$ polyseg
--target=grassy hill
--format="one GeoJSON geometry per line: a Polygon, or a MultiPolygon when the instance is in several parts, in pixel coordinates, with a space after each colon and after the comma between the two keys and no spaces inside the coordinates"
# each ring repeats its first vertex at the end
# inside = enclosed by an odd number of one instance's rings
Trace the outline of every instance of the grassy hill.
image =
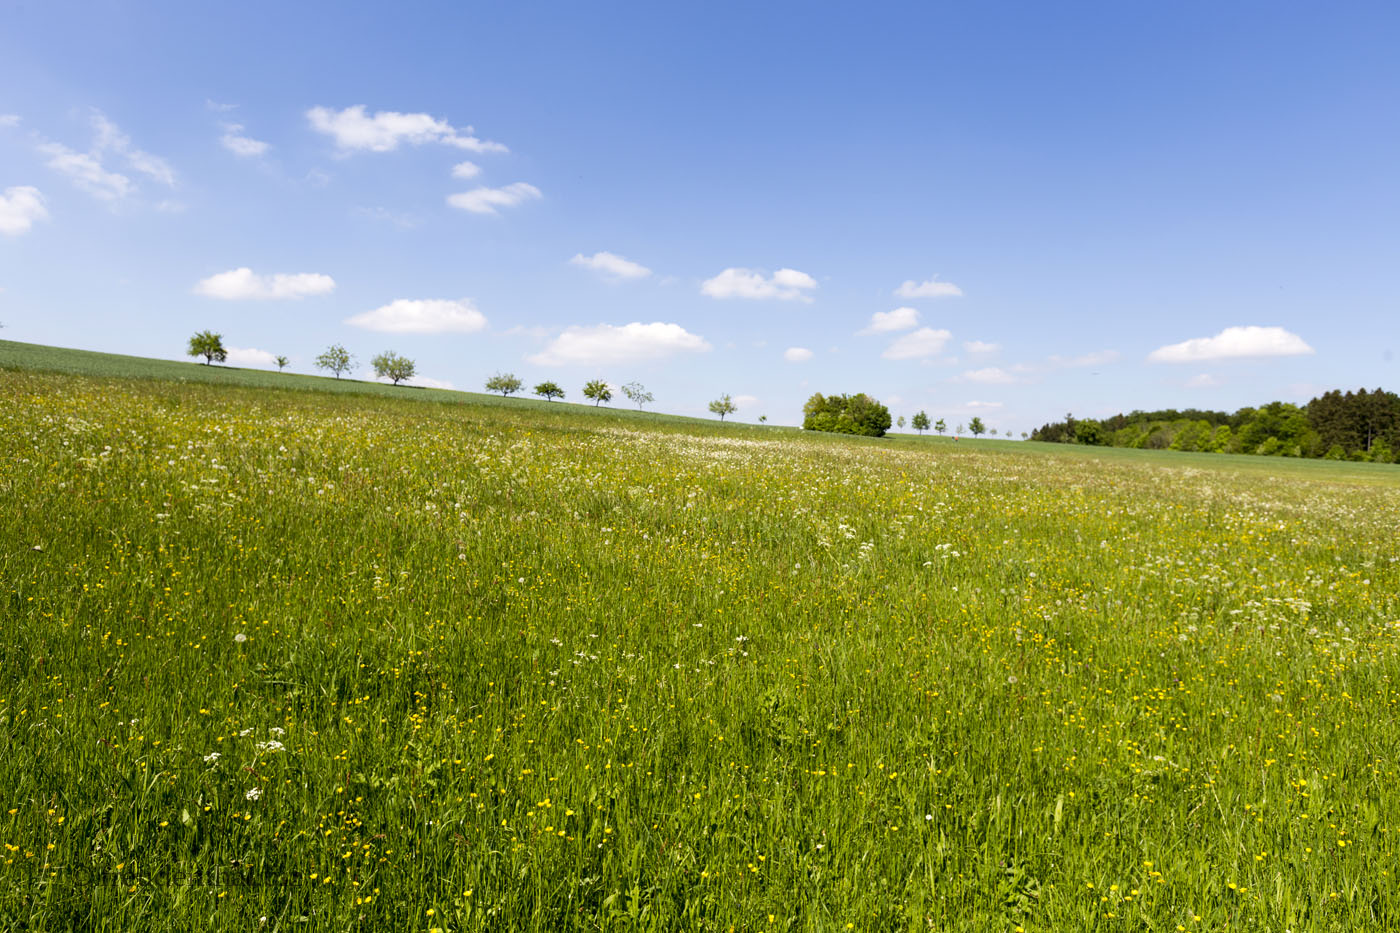
{"type": "Polygon", "coordinates": [[[1391,876],[1400,825],[1400,575],[1397,471],[1340,464],[922,438],[860,439],[322,380],[167,363],[176,381],[136,360],[7,346],[0,374],[0,843],[0,927],[20,929],[859,930],[1347,930],[1400,928],[1400,892],[1391,876]]]}

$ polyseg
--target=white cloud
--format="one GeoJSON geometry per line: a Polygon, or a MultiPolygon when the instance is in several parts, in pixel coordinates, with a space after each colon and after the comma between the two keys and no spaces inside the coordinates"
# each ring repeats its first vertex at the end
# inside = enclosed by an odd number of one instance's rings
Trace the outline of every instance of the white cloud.
{"type": "Polygon", "coordinates": [[[745,394],[732,396],[731,400],[740,408],[745,408],[753,406],[761,400],[756,396],[745,394]]]}
{"type": "Polygon", "coordinates": [[[127,176],[106,170],[99,157],[90,153],[79,153],[59,143],[43,142],[37,147],[40,153],[48,157],[48,167],[67,176],[75,186],[99,199],[112,201],[127,197],[136,187],[127,176]]]}
{"type": "Polygon", "coordinates": [[[906,279],[894,292],[897,296],[907,298],[930,298],[963,296],[963,292],[959,287],[951,283],[938,281],[936,276],[921,283],[906,279]]]}
{"type": "Polygon", "coordinates": [[[911,307],[901,307],[887,312],[876,312],[871,315],[870,323],[857,335],[870,335],[908,330],[918,326],[919,318],[919,312],[911,307]]]}
{"type": "Polygon", "coordinates": [[[340,111],[318,106],[307,110],[306,115],[312,128],[318,132],[331,136],[342,151],[362,151],[385,152],[396,150],[401,144],[416,145],[439,143],[478,153],[503,153],[508,151],[504,145],[475,138],[472,128],[456,129],[444,120],[439,120],[425,113],[405,113],[382,111],[367,116],[364,105],[355,105],[340,111]]]}
{"type": "Polygon", "coordinates": [[[467,192],[452,194],[447,199],[448,205],[479,214],[498,214],[497,207],[510,207],[527,200],[539,199],[543,196],[539,189],[527,183],[519,182],[499,188],[480,187],[467,192]]]}
{"type": "Polygon", "coordinates": [[[389,224],[400,229],[411,229],[419,224],[418,218],[408,213],[391,211],[381,206],[377,207],[362,207],[354,208],[354,214],[373,220],[389,224]]]}
{"type": "Polygon", "coordinates": [[[314,273],[260,275],[245,266],[205,278],[195,285],[194,293],[208,297],[229,300],[259,300],[292,299],[329,294],[335,289],[335,282],[329,275],[314,273]]]}
{"type": "Polygon", "coordinates": [[[965,408],[975,410],[992,410],[1004,408],[1004,403],[1000,402],[974,400],[965,403],[965,408]]]}
{"type": "Polygon", "coordinates": [[[893,360],[925,358],[939,354],[952,335],[945,329],[935,329],[924,327],[895,339],[882,354],[884,358],[893,360]]]}
{"type": "Polygon", "coordinates": [[[1221,385],[1220,381],[1212,375],[1205,373],[1195,375],[1185,383],[1185,388],[1212,388],[1221,385]]]}
{"type": "Polygon", "coordinates": [[[801,347],[791,347],[784,351],[783,357],[787,362],[798,363],[808,361],[813,357],[813,352],[809,349],[801,347]]]}
{"type": "Polygon", "coordinates": [[[1010,373],[998,367],[989,367],[981,369],[965,371],[960,377],[960,381],[966,381],[984,384],[1008,384],[1016,382],[1016,377],[1010,373]]]}
{"type": "Polygon", "coordinates": [[[1313,354],[1314,350],[1297,335],[1279,327],[1238,326],[1227,328],[1213,337],[1192,339],[1176,344],[1161,347],[1149,354],[1148,361],[1176,363],[1228,359],[1276,357],[1313,354]]]}
{"type": "Polygon", "coordinates": [[[105,160],[108,155],[115,155],[124,160],[128,167],[172,188],[177,184],[174,170],[165,160],[133,146],[129,137],[99,111],[93,110],[91,119],[94,135],[92,148],[86,153],[76,151],[62,144],[41,139],[37,144],[38,151],[48,158],[47,166],[69,177],[75,186],[102,200],[113,201],[126,197],[136,189],[130,177],[106,167],[105,160]]]}
{"type": "Polygon", "coordinates": [[[267,351],[253,348],[241,348],[233,346],[226,347],[227,355],[227,362],[237,366],[276,368],[276,355],[267,351]]]}
{"type": "Polygon", "coordinates": [[[237,156],[246,158],[253,157],[259,157],[265,154],[270,147],[269,143],[251,138],[243,134],[244,127],[240,124],[234,123],[223,123],[224,135],[220,137],[220,142],[223,147],[237,156]]]}
{"type": "Polygon", "coordinates": [[[541,365],[599,365],[659,359],[681,352],[703,352],[712,348],[702,337],[688,332],[678,324],[657,322],[646,324],[635,322],[620,326],[604,324],[588,327],[568,327],[541,352],[527,357],[528,361],[541,365]]]}
{"type": "Polygon", "coordinates": [[[1105,350],[1097,351],[1073,357],[1066,357],[1055,355],[1049,356],[1049,361],[1052,365],[1064,367],[1087,367],[1104,365],[1116,362],[1121,356],[1117,350],[1105,350]]]}
{"type": "Polygon", "coordinates": [[[17,126],[20,122],[20,118],[18,115],[10,114],[0,114],[0,127],[10,127],[17,126]]]}
{"type": "Polygon", "coordinates": [[[456,300],[434,299],[415,300],[411,299],[399,299],[377,309],[347,318],[345,323],[369,330],[390,333],[421,334],[444,333],[474,333],[486,328],[487,320],[469,299],[456,300]]]}
{"type": "Polygon", "coordinates": [[[498,332],[505,336],[520,336],[536,338],[541,338],[551,336],[557,330],[541,325],[515,325],[502,332],[498,332]]]}
{"type": "Polygon", "coordinates": [[[481,173],[481,167],[470,161],[463,161],[452,166],[451,177],[459,179],[467,179],[475,177],[481,173]]]}
{"type": "Polygon", "coordinates": [[[47,219],[49,215],[39,190],[31,186],[14,186],[6,189],[0,197],[0,234],[14,236],[27,232],[35,221],[47,219]]]}
{"type": "Polygon", "coordinates": [[[808,274],[789,268],[778,269],[771,277],[765,277],[762,272],[743,268],[731,267],[702,283],[701,293],[717,299],[739,298],[813,301],[804,291],[816,288],[818,283],[808,274]]]}
{"type": "Polygon", "coordinates": [[[1002,347],[996,343],[973,340],[964,342],[963,346],[968,353],[977,354],[986,354],[998,352],[1002,347]]]}
{"type": "Polygon", "coordinates": [[[570,260],[571,264],[590,269],[599,273],[609,280],[616,281],[645,278],[651,274],[651,270],[640,264],[609,252],[601,251],[589,256],[577,254],[570,260]]]}

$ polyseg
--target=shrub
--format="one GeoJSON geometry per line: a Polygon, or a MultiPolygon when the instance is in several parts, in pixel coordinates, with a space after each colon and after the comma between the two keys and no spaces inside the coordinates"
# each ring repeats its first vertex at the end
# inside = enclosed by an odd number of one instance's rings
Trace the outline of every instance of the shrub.
{"type": "Polygon", "coordinates": [[[865,394],[824,396],[817,392],[804,405],[804,416],[803,429],[810,430],[878,437],[883,436],[892,424],[888,409],[873,398],[865,394]]]}

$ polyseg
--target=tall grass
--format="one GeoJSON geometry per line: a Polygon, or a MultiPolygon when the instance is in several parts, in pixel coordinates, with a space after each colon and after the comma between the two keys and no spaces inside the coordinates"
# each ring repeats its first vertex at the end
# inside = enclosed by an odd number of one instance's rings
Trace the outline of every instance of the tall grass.
{"type": "Polygon", "coordinates": [[[1393,838],[1400,826],[1397,561],[1400,491],[1374,471],[1253,473],[1160,456],[1119,458],[930,441],[862,442],[729,428],[619,422],[587,413],[0,371],[0,742],[0,914],[6,927],[36,929],[1360,930],[1400,926],[1393,838]]]}

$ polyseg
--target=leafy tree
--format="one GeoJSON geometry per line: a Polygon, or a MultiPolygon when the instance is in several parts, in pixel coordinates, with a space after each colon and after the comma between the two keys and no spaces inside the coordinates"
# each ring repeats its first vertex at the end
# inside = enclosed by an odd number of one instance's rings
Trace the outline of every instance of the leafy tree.
{"type": "MultiPolygon", "coordinates": [[[[929,429],[930,423],[929,417],[925,412],[921,410],[912,417],[911,425],[921,434],[924,431],[929,429]]],[[[938,429],[941,434],[943,427],[943,423],[940,419],[938,423],[938,429]]]]}
{"type": "Polygon", "coordinates": [[[816,392],[804,405],[804,416],[803,429],[809,430],[879,437],[884,435],[891,425],[891,417],[887,408],[869,395],[863,394],[825,396],[816,392]]]}
{"type": "Polygon", "coordinates": [[[207,366],[214,361],[224,362],[227,358],[227,352],[222,343],[221,335],[208,330],[197,333],[190,338],[186,354],[193,357],[204,356],[207,366]]]}
{"type": "Polygon", "coordinates": [[[901,415],[896,419],[896,425],[901,429],[905,428],[906,422],[905,416],[901,415]]]}
{"type": "Polygon", "coordinates": [[[708,407],[711,412],[717,414],[723,421],[727,414],[733,413],[737,410],[737,406],[728,393],[719,398],[710,402],[708,407]]]}
{"type": "Polygon", "coordinates": [[[393,384],[397,385],[402,381],[409,379],[415,374],[416,368],[414,361],[392,351],[385,351],[372,358],[371,363],[377,377],[390,379],[393,384]]]}
{"type": "Polygon", "coordinates": [[[757,420],[761,423],[766,423],[767,419],[766,414],[761,414],[757,420]]]}
{"type": "Polygon", "coordinates": [[[933,425],[934,430],[941,436],[946,432],[947,428],[945,420],[941,417],[933,425]]]}
{"type": "Polygon", "coordinates": [[[342,374],[350,371],[353,367],[355,358],[341,344],[334,344],[316,358],[315,363],[317,368],[333,372],[336,378],[340,379],[342,374]]]}
{"type": "Polygon", "coordinates": [[[551,401],[555,398],[564,398],[565,392],[559,385],[552,381],[546,381],[538,384],[534,388],[534,394],[541,396],[551,401]]]}
{"type": "Polygon", "coordinates": [[[278,355],[275,359],[279,372],[283,371],[290,361],[286,356],[278,355]]]}
{"type": "Polygon", "coordinates": [[[985,427],[979,416],[974,416],[969,423],[968,428],[970,432],[975,436],[979,436],[986,431],[985,427]]]}
{"type": "Polygon", "coordinates": [[[521,380],[512,373],[497,373],[486,380],[484,386],[487,391],[499,393],[506,397],[520,390],[523,384],[521,380]]]}
{"type": "Polygon", "coordinates": [[[622,388],[623,393],[634,403],[638,406],[639,410],[646,404],[654,401],[654,396],[649,392],[645,388],[641,383],[635,381],[624,385],[622,388]]]}
{"type": "Polygon", "coordinates": [[[600,403],[612,400],[612,392],[607,382],[601,379],[593,379],[586,384],[583,391],[584,397],[594,400],[596,408],[600,403]]]}

